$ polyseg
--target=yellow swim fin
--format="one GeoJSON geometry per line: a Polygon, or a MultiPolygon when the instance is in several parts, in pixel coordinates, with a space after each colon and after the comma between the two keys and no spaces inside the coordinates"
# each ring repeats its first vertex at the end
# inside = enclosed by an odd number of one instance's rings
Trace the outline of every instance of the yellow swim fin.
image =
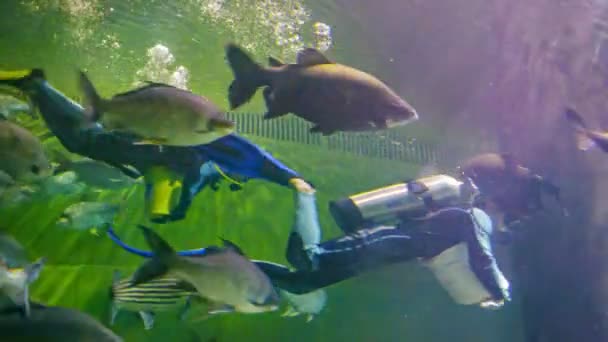
{"type": "Polygon", "coordinates": [[[16,80],[24,78],[28,76],[32,73],[32,69],[25,69],[21,70],[17,70],[9,71],[0,70],[0,80],[16,80]]]}
{"type": "Polygon", "coordinates": [[[169,215],[173,207],[177,201],[182,190],[182,182],[180,177],[169,169],[163,166],[154,166],[145,172],[144,176],[146,183],[151,184],[151,192],[147,202],[148,212],[149,216],[158,216],[169,215]]]}

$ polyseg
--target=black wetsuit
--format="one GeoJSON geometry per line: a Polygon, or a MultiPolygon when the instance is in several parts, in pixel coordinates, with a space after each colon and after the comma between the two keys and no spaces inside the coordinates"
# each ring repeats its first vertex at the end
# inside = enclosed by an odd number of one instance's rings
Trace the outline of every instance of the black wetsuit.
{"type": "MultiPolygon", "coordinates": [[[[278,287],[292,293],[307,293],[356,276],[362,273],[395,263],[434,257],[451,247],[463,242],[467,245],[470,268],[489,293],[497,300],[509,298],[508,289],[501,287],[499,279],[501,275],[491,250],[489,232],[481,226],[469,211],[457,208],[447,208],[422,220],[404,222],[398,226],[384,226],[360,230],[348,235],[321,243],[317,263],[317,269],[313,271],[301,270],[291,272],[282,265],[260,261],[255,261],[278,287]]],[[[302,249],[292,249],[297,252],[302,249]]]]}

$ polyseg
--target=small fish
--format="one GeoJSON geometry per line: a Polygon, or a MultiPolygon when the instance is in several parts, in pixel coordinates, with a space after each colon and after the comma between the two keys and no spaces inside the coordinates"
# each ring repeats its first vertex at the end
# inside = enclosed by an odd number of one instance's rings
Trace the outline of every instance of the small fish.
{"type": "Polygon", "coordinates": [[[275,58],[269,57],[270,67],[264,67],[256,63],[242,48],[229,43],[226,47],[226,57],[231,68],[235,79],[230,85],[228,94],[231,109],[237,108],[250,100],[259,87],[265,86],[264,97],[268,111],[263,118],[270,119],[292,113],[314,124],[310,131],[330,135],[337,131],[367,131],[380,130],[410,123],[419,119],[416,110],[379,79],[369,74],[350,67],[332,62],[319,51],[311,48],[304,49],[297,55],[297,64],[285,64],[275,58]]]}
{"type": "Polygon", "coordinates": [[[37,303],[32,303],[31,312],[29,318],[24,318],[18,308],[11,308],[7,310],[0,310],[0,340],[5,341],[35,341],[56,342],[79,341],[112,342],[121,342],[123,339],[104,326],[91,316],[73,309],[58,307],[46,307],[37,303]]]}
{"type": "Polygon", "coordinates": [[[35,113],[29,105],[21,103],[9,103],[11,104],[0,105],[0,118],[8,119],[12,119],[18,114],[22,113],[26,113],[32,117],[32,118],[36,118],[35,113]]]}
{"type": "MultiPolygon", "coordinates": [[[[483,196],[491,198],[505,216],[505,224],[527,217],[544,208],[542,194],[548,194],[560,202],[560,190],[557,186],[518,163],[510,153],[485,153],[474,156],[461,165],[459,169],[463,176],[470,178],[483,196]]],[[[562,207],[563,214],[567,215],[566,209],[562,207]]],[[[500,221],[497,228],[501,228],[500,221]]]]}
{"type": "Polygon", "coordinates": [[[36,262],[26,266],[25,268],[9,268],[5,266],[0,266],[0,294],[6,296],[11,300],[13,304],[24,309],[26,317],[29,317],[30,313],[29,290],[29,285],[37,279],[45,262],[45,258],[41,258],[36,262]]]}
{"type": "Polygon", "coordinates": [[[110,100],[100,98],[92,83],[82,71],[80,77],[81,86],[88,102],[92,107],[92,121],[100,120],[105,128],[131,134],[141,139],[137,144],[148,144],[182,146],[194,146],[209,143],[233,132],[235,126],[233,122],[225,118],[224,114],[212,103],[207,99],[185,90],[161,83],[152,83],[140,88],[116,95],[110,100]]]}
{"type": "Polygon", "coordinates": [[[148,244],[151,248],[155,255],[139,267],[131,278],[134,285],[144,283],[156,277],[166,274],[187,282],[192,285],[203,299],[211,303],[209,314],[224,312],[257,313],[277,310],[280,299],[268,277],[254,264],[242,254],[238,247],[228,241],[224,240],[225,247],[207,247],[204,255],[193,257],[178,256],[168,243],[152,230],[140,225],[148,244]]]}
{"type": "Polygon", "coordinates": [[[569,108],[565,110],[566,119],[574,126],[575,132],[576,145],[579,150],[586,151],[595,146],[599,147],[603,152],[608,152],[608,132],[604,132],[597,130],[588,129],[584,120],[575,110],[569,108]]]}
{"type": "Polygon", "coordinates": [[[183,281],[178,279],[165,276],[153,279],[132,287],[130,278],[120,280],[120,271],[114,271],[114,280],[111,290],[112,303],[110,325],[114,325],[115,319],[120,310],[125,310],[138,312],[144,324],[146,330],[152,329],[154,324],[154,318],[155,312],[180,310],[180,319],[184,320],[191,304],[191,298],[196,295],[196,289],[183,281]]]}
{"type": "Polygon", "coordinates": [[[51,175],[52,173],[52,168],[41,143],[31,132],[11,122],[4,120],[0,120],[0,170],[10,177],[14,181],[20,183],[30,183],[37,182],[51,175]]]}
{"type": "Polygon", "coordinates": [[[53,195],[68,194],[73,194],[80,193],[86,190],[86,185],[83,183],[78,181],[78,177],[76,173],[72,171],[68,171],[62,173],[56,174],[47,178],[40,183],[40,189],[39,193],[41,194],[53,196],[53,195]]]}
{"type": "Polygon", "coordinates": [[[281,315],[285,317],[292,317],[304,314],[307,316],[306,322],[309,322],[324,309],[327,301],[327,295],[325,289],[320,289],[315,291],[303,294],[293,294],[280,289],[280,293],[289,303],[287,310],[281,315]]]}
{"type": "Polygon", "coordinates": [[[35,194],[43,197],[47,196],[64,195],[81,193],[86,190],[86,185],[78,181],[78,177],[75,172],[71,171],[66,172],[53,175],[40,182],[38,191],[35,194]]]}
{"type": "Polygon", "coordinates": [[[99,233],[96,228],[107,228],[113,221],[120,208],[119,205],[102,202],[80,202],[71,205],[64,210],[57,222],[57,225],[63,228],[68,228],[76,230],[90,230],[91,234],[98,235],[99,233]]]}
{"type": "Polygon", "coordinates": [[[86,158],[74,161],[71,160],[60,152],[56,152],[54,158],[58,165],[54,170],[54,174],[58,175],[70,172],[74,173],[78,181],[95,188],[114,190],[119,190],[130,186],[134,184],[135,180],[127,175],[117,168],[101,162],[86,158]]]}
{"type": "Polygon", "coordinates": [[[6,266],[12,268],[17,267],[21,267],[27,263],[27,254],[25,250],[21,244],[12,236],[6,233],[0,233],[0,262],[6,266]]]}

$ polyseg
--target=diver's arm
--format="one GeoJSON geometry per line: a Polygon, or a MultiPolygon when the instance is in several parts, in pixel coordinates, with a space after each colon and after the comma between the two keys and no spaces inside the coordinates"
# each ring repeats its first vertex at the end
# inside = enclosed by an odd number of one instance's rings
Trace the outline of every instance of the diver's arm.
{"type": "Polygon", "coordinates": [[[467,244],[469,256],[469,263],[474,273],[492,297],[491,299],[500,301],[505,300],[510,300],[509,289],[509,284],[498,267],[495,259],[492,253],[490,242],[490,237],[488,232],[492,229],[483,229],[489,227],[483,227],[482,224],[487,223],[479,220],[471,213],[472,229],[463,229],[464,237],[467,244]]]}
{"type": "Polygon", "coordinates": [[[188,210],[191,205],[194,198],[206,185],[211,185],[212,189],[221,176],[215,167],[214,163],[207,161],[199,167],[192,167],[184,174],[183,185],[178,204],[171,212],[169,217],[155,219],[164,222],[181,220],[185,217],[188,210]]]}

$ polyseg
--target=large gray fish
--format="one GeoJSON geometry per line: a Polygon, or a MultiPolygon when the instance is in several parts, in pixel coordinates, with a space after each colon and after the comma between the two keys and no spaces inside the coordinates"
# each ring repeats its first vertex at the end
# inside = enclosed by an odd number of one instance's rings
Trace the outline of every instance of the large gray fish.
{"type": "Polygon", "coordinates": [[[80,78],[81,87],[88,101],[92,107],[92,119],[96,121],[100,119],[105,128],[111,130],[122,131],[133,135],[141,139],[140,144],[151,144],[181,146],[194,146],[209,143],[233,132],[234,128],[234,123],[224,117],[223,113],[212,103],[208,99],[169,85],[158,83],[152,83],[140,88],[116,95],[111,100],[101,99],[90,80],[81,71],[80,78]]]}
{"type": "Polygon", "coordinates": [[[267,86],[264,90],[264,97],[268,111],[265,115],[266,119],[276,118],[288,113],[292,113],[314,124],[310,132],[320,132],[326,135],[339,131],[363,131],[378,130],[406,124],[419,119],[416,110],[379,79],[365,72],[343,65],[332,62],[320,52],[311,48],[304,49],[297,55],[297,64],[285,64],[270,56],[270,67],[264,67],[258,64],[245,52],[233,43],[226,46],[226,56],[235,78],[229,89],[229,100],[232,110],[249,101],[259,87],[267,86]]]}
{"type": "MultiPolygon", "coordinates": [[[[0,265],[0,294],[7,297],[13,302],[10,306],[15,305],[24,309],[26,317],[30,315],[29,289],[29,285],[38,278],[45,261],[44,257],[35,262],[23,268],[9,268],[4,265],[0,265]]],[[[0,309],[4,308],[5,304],[3,303],[0,307],[0,309]]]]}
{"type": "Polygon", "coordinates": [[[0,170],[17,182],[23,183],[27,183],[39,181],[51,175],[52,171],[51,165],[43,149],[41,142],[29,131],[11,122],[0,119],[0,170]]]}
{"type": "Polygon", "coordinates": [[[96,320],[87,314],[73,309],[58,307],[47,307],[33,302],[30,317],[25,318],[18,308],[14,308],[0,311],[0,341],[23,342],[39,341],[52,342],[65,342],[69,341],[88,342],[119,342],[124,340],[96,320]]]}
{"type": "Polygon", "coordinates": [[[190,307],[192,297],[197,295],[196,289],[184,281],[171,277],[165,276],[153,279],[135,286],[131,286],[131,279],[127,278],[120,280],[120,272],[115,270],[114,277],[114,281],[111,288],[111,293],[112,303],[110,325],[114,325],[115,320],[120,310],[125,310],[138,312],[144,324],[146,330],[152,329],[154,324],[154,317],[156,312],[180,310],[180,319],[184,319],[190,307]]]}
{"type": "Polygon", "coordinates": [[[588,150],[594,146],[599,147],[603,152],[608,152],[608,132],[604,131],[589,129],[584,120],[575,110],[569,108],[565,110],[566,119],[575,127],[575,136],[577,148],[584,151],[588,150]]]}
{"type": "Polygon", "coordinates": [[[257,313],[277,310],[280,299],[268,277],[254,264],[244,256],[236,246],[225,240],[226,248],[208,247],[206,252],[203,256],[189,257],[178,256],[168,243],[161,238],[157,233],[146,227],[140,226],[148,244],[156,255],[137,269],[132,278],[133,284],[137,285],[148,281],[163,274],[168,274],[191,284],[202,298],[212,303],[210,312],[228,312],[257,313]]]}

